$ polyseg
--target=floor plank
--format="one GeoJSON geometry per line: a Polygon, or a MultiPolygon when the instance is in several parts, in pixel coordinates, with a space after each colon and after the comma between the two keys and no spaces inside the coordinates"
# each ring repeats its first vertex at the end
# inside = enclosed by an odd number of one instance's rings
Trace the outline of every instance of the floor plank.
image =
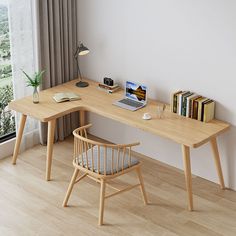
{"type": "MultiPolygon", "coordinates": [[[[190,213],[186,207],[186,196],[183,172],[142,155],[138,155],[139,159],[143,161],[143,166],[142,170],[150,204],[144,207],[139,189],[135,189],[107,200],[105,204],[105,215],[104,219],[105,225],[101,227],[97,226],[99,197],[99,185],[89,179],[85,179],[76,186],[69,201],[69,207],[65,208],[61,206],[70,179],[73,172],[72,161],[73,141],[71,137],[62,142],[56,143],[54,147],[54,153],[52,173],[53,180],[48,182],[44,181],[45,169],[45,159],[46,147],[39,145],[25,152],[20,155],[16,166],[11,165],[11,158],[0,159],[0,235],[8,236],[35,235],[39,236],[76,235],[128,235],[148,235],[178,236],[201,235],[212,235],[216,236],[223,235],[231,236],[236,235],[236,192],[229,190],[221,191],[218,185],[198,177],[193,176],[194,206],[196,210],[190,213]]],[[[137,183],[136,174],[131,173],[124,177],[119,177],[119,183],[137,183]]]]}

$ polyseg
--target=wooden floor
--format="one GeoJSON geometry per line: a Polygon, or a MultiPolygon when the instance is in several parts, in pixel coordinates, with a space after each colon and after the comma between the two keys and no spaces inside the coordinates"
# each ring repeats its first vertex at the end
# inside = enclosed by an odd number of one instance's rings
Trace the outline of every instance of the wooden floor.
{"type": "MultiPolygon", "coordinates": [[[[143,174],[147,192],[151,204],[145,207],[138,188],[109,199],[105,203],[105,214],[104,221],[105,225],[101,227],[97,226],[99,198],[99,185],[89,179],[85,179],[76,186],[69,201],[70,207],[62,209],[61,205],[73,171],[72,164],[72,155],[73,145],[72,138],[68,138],[66,141],[55,144],[52,174],[53,180],[49,182],[44,181],[46,147],[39,145],[25,152],[20,155],[16,166],[11,165],[11,158],[0,160],[0,236],[14,235],[18,236],[39,235],[45,236],[64,235],[68,236],[73,235],[97,235],[136,235],[161,235],[170,236],[179,235],[183,236],[206,235],[219,235],[236,236],[236,192],[228,190],[223,191],[215,184],[197,177],[193,177],[194,206],[196,210],[192,212],[187,211],[184,177],[182,171],[169,167],[151,159],[143,157],[143,174]]],[[[135,183],[136,175],[130,174],[127,178],[119,179],[123,182],[135,183]]]]}

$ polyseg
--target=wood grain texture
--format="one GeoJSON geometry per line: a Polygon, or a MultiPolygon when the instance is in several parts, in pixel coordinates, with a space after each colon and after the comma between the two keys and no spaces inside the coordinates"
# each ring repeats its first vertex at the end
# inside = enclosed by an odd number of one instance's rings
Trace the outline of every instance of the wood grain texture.
{"type": "Polygon", "coordinates": [[[55,119],[48,122],[48,127],[47,144],[47,152],[46,169],[46,180],[49,181],[51,177],[51,172],[52,160],[53,148],[54,138],[54,134],[56,122],[56,120],[55,119]]]}
{"type": "Polygon", "coordinates": [[[99,226],[103,225],[104,210],[105,198],[106,183],[104,179],[101,180],[100,193],[100,202],[99,206],[100,204],[99,209],[99,218],[98,225],[101,225],[99,226]]]}
{"type": "MultiPolygon", "coordinates": [[[[40,92],[40,104],[32,104],[31,97],[27,97],[10,103],[10,108],[22,113],[24,116],[28,115],[44,122],[48,122],[49,124],[46,174],[46,179],[50,180],[52,158],[53,146],[53,138],[55,122],[56,118],[63,116],[72,112],[80,110],[80,121],[81,125],[84,125],[86,121],[85,116],[86,111],[94,112],[98,114],[157,135],[167,138],[182,145],[185,170],[186,185],[189,203],[189,210],[193,209],[192,191],[191,182],[191,174],[189,148],[191,147],[196,148],[209,141],[211,142],[217,169],[222,189],[224,187],[224,183],[217,146],[216,139],[217,136],[229,128],[229,124],[216,120],[206,123],[180,116],[170,112],[169,106],[164,113],[162,118],[158,118],[157,111],[158,102],[149,99],[147,106],[137,111],[133,112],[112,105],[112,103],[123,96],[123,92],[122,91],[112,94],[108,94],[97,89],[98,83],[88,80],[90,86],[82,89],[75,86],[76,80],[40,92]],[[51,97],[57,92],[68,92],[80,93],[82,100],[64,103],[56,103],[51,97]],[[148,112],[152,115],[152,119],[148,121],[141,119],[143,112],[148,112]]],[[[17,151],[13,158],[17,159],[17,151]]],[[[98,172],[100,168],[100,164],[98,161],[98,172]]],[[[19,147],[19,141],[15,148],[19,147]]],[[[86,148],[86,146],[81,148],[86,148]]]]}
{"type": "Polygon", "coordinates": [[[17,134],[16,141],[14,149],[13,157],[12,162],[12,164],[16,164],[17,157],[19,152],[21,142],[24,129],[25,125],[25,124],[27,117],[26,115],[22,114],[21,117],[19,125],[19,129],[17,134]]]}
{"type": "Polygon", "coordinates": [[[9,108],[21,113],[36,118],[44,123],[75,111],[82,110],[93,112],[98,114],[140,129],[172,140],[180,144],[191,147],[198,147],[207,142],[212,138],[227,130],[229,128],[229,124],[218,120],[214,120],[208,123],[205,123],[178,115],[170,112],[169,105],[160,120],[157,116],[157,106],[158,102],[150,99],[148,101],[148,105],[140,110],[134,112],[123,109],[111,104],[123,96],[123,90],[113,94],[106,93],[97,89],[98,83],[91,80],[85,80],[89,82],[89,86],[85,88],[79,88],[74,85],[79,80],[75,80],[40,92],[40,104],[33,104],[31,96],[14,101],[9,104],[9,108]],[[82,100],[64,103],[56,103],[52,97],[56,92],[74,92],[80,94],[82,100]],[[152,119],[148,121],[141,119],[144,112],[148,112],[152,115],[152,119]]]}
{"type": "MultiPolygon", "coordinates": [[[[75,169],[69,185],[68,189],[66,193],[66,195],[63,202],[62,206],[65,207],[66,207],[70,196],[74,185],[76,181],[76,179],[79,173],[79,170],[77,169],[75,169]]],[[[79,182],[78,180],[77,182],[79,182]]]]}
{"type": "MultiPolygon", "coordinates": [[[[124,160],[126,157],[126,162],[131,162],[131,148],[134,146],[139,145],[139,141],[133,144],[113,144],[109,142],[105,141],[98,141],[88,137],[87,129],[88,129],[93,125],[89,124],[78,128],[73,131],[74,139],[74,155],[73,166],[76,168],[70,182],[65,198],[63,202],[63,206],[67,206],[68,201],[73,188],[74,184],[78,182],[86,176],[93,180],[101,185],[100,190],[100,203],[98,224],[99,226],[103,225],[104,207],[105,199],[112,197],[130,190],[136,187],[141,186],[141,192],[143,196],[144,202],[147,205],[147,196],[145,191],[144,184],[140,167],[141,165],[141,161],[127,167],[124,160]],[[140,183],[134,185],[130,185],[126,188],[118,189],[111,194],[105,194],[106,186],[109,181],[113,180],[122,175],[125,175],[132,171],[136,171],[140,183]],[[114,158],[115,149],[117,153],[116,157],[120,167],[113,171],[115,173],[110,173],[110,166],[108,166],[109,160],[110,159],[114,158]],[[91,163],[95,163],[104,163],[103,169],[100,173],[99,167],[91,168],[91,163]],[[104,153],[94,152],[94,146],[98,150],[104,150],[104,153]],[[79,170],[83,173],[80,177],[76,180],[79,170]],[[89,152],[94,154],[89,157],[89,152]],[[130,150],[127,152],[128,148],[130,150]]],[[[114,190],[115,189],[109,182],[108,186],[114,190]]]]}
{"type": "Polygon", "coordinates": [[[214,158],[217,172],[219,179],[220,185],[222,189],[225,189],[224,179],[222,170],[221,165],[219,153],[218,148],[217,142],[216,138],[212,138],[211,141],[211,145],[214,158]]]}
{"type": "Polygon", "coordinates": [[[136,169],[137,174],[139,179],[141,192],[143,196],[143,200],[145,205],[149,204],[148,203],[148,200],[145,188],[143,179],[141,171],[141,167],[140,167],[136,169]]]}
{"type": "MultiPolygon", "coordinates": [[[[222,192],[216,184],[193,175],[193,190],[197,211],[189,212],[186,208],[186,195],[183,171],[151,159],[142,155],[137,156],[143,163],[142,170],[150,205],[144,206],[140,194],[140,190],[137,188],[107,200],[106,205],[105,219],[109,217],[109,222],[102,227],[97,227],[97,222],[99,206],[99,184],[87,178],[83,179],[74,189],[70,199],[70,207],[64,209],[61,205],[74,169],[72,165],[73,153],[73,141],[72,137],[54,145],[54,167],[55,181],[47,182],[42,178],[45,172],[45,157],[46,147],[39,145],[20,154],[17,167],[11,164],[11,158],[0,160],[0,201],[1,205],[0,218],[0,235],[23,236],[54,236],[65,235],[69,236],[80,235],[92,236],[96,235],[103,236],[113,235],[118,236],[122,235],[127,236],[147,235],[184,236],[196,235],[201,236],[236,236],[235,222],[236,216],[236,192],[227,189],[222,192]]],[[[121,178],[115,183],[118,187],[127,181],[131,184],[135,184],[137,180],[136,173],[129,173],[126,179],[121,178]]]]}
{"type": "Polygon", "coordinates": [[[85,111],[84,110],[80,110],[79,114],[79,118],[80,126],[84,126],[86,121],[85,115],[85,111]]]}
{"type": "Polygon", "coordinates": [[[184,167],[185,176],[186,188],[188,199],[188,208],[191,212],[193,209],[193,204],[192,187],[192,181],[191,166],[190,155],[190,151],[189,147],[182,145],[182,151],[184,167]]]}

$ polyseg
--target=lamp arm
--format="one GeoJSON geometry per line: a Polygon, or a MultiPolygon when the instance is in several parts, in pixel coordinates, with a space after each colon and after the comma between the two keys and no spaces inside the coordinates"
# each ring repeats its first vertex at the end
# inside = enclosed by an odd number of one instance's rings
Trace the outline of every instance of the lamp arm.
{"type": "Polygon", "coordinates": [[[77,63],[77,70],[79,74],[79,78],[81,82],[82,79],[81,72],[79,66],[79,59],[77,55],[76,59],[77,63]]]}
{"type": "Polygon", "coordinates": [[[78,56],[79,47],[77,47],[76,52],[74,54],[74,58],[77,58],[78,56]]]}

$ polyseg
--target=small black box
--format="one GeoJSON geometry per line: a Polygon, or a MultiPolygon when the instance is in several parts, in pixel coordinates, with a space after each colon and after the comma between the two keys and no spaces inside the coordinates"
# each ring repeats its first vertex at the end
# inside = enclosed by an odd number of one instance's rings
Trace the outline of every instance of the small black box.
{"type": "Polygon", "coordinates": [[[105,84],[109,86],[113,86],[114,85],[114,81],[110,78],[104,77],[103,82],[105,84]]]}

